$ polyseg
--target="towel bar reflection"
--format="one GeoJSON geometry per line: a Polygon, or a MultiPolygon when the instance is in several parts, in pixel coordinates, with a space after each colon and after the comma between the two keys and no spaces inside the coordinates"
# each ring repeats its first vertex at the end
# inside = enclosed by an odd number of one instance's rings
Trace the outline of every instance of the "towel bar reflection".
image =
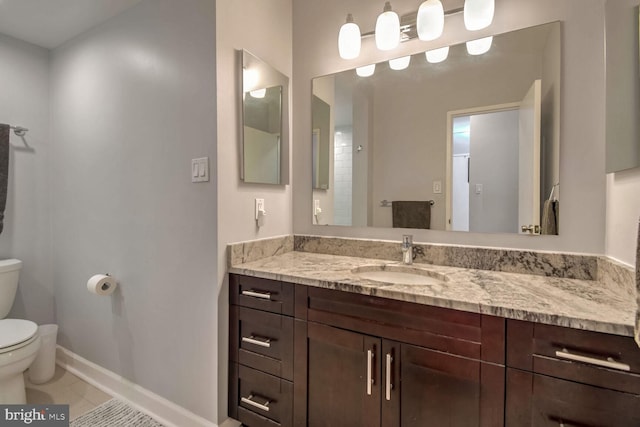
{"type": "MultiPolygon", "coordinates": [[[[393,202],[385,199],[380,202],[380,207],[391,207],[393,202]]],[[[431,206],[433,206],[435,205],[435,201],[434,200],[430,200],[428,201],[431,206]]]]}

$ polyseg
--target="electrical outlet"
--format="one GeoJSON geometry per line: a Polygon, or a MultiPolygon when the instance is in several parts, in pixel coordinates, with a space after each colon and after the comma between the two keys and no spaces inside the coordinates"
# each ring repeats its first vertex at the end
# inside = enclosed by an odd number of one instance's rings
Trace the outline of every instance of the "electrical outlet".
{"type": "Polygon", "coordinates": [[[256,198],[255,201],[255,219],[258,220],[260,216],[259,213],[261,211],[265,212],[265,206],[264,199],[260,198],[256,198]]]}

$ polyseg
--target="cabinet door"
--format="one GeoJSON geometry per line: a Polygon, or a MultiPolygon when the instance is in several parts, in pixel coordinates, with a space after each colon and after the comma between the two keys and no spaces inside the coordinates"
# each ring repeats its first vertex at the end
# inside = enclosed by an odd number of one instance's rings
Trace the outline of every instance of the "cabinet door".
{"type": "Polygon", "coordinates": [[[422,427],[436,426],[461,427],[494,427],[503,425],[504,393],[504,367],[479,361],[406,344],[398,344],[385,341],[383,345],[384,377],[382,411],[383,426],[422,427]]]}
{"type": "Polygon", "coordinates": [[[636,427],[640,425],[640,396],[560,379],[524,371],[507,368],[507,393],[506,422],[508,426],[527,427],[557,426],[574,427],[636,427]]]}
{"type": "Polygon", "coordinates": [[[380,395],[381,385],[380,350],[381,340],[376,338],[315,323],[309,321],[307,333],[308,359],[308,401],[307,423],[309,427],[318,427],[327,426],[371,427],[380,425],[380,395]]]}

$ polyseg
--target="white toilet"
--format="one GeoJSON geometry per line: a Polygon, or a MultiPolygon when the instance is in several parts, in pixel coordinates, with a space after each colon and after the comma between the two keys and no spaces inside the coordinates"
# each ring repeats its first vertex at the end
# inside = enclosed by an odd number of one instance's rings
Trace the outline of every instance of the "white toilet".
{"type": "Polygon", "coordinates": [[[41,344],[41,340],[38,334],[38,327],[36,323],[27,320],[13,319],[5,319],[13,304],[17,290],[19,275],[22,264],[20,260],[11,259],[7,260],[0,260],[0,404],[26,404],[26,397],[23,373],[35,359],[41,344]]]}

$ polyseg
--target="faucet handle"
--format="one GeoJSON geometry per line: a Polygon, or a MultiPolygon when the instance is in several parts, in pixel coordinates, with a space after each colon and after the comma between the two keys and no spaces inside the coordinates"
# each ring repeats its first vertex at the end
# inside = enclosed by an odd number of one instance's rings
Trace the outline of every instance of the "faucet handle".
{"type": "Polygon", "coordinates": [[[403,246],[411,246],[413,243],[413,236],[411,235],[403,235],[403,242],[402,240],[403,246]]]}

